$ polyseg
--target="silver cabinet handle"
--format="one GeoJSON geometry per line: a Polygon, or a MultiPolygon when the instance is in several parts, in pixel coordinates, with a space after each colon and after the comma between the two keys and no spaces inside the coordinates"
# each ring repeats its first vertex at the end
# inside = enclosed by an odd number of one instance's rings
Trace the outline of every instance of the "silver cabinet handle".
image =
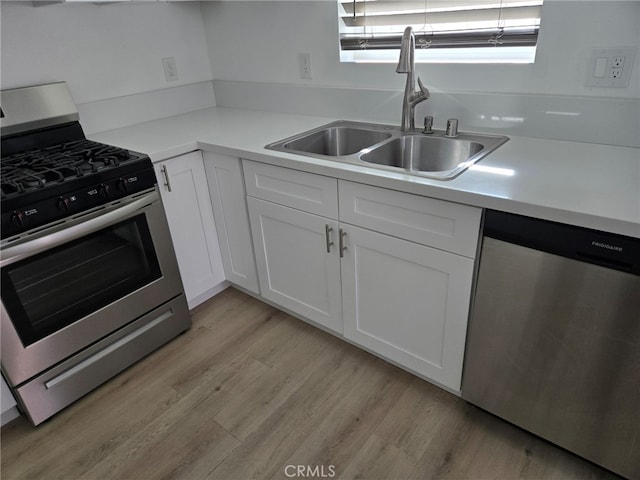
{"type": "Polygon", "coordinates": [[[347,235],[347,234],[343,229],[339,229],[339,244],[340,258],[344,258],[344,253],[347,249],[347,248],[344,243],[344,239],[347,235]]]}
{"type": "Polygon", "coordinates": [[[334,242],[332,242],[330,238],[330,234],[333,230],[334,229],[327,224],[325,224],[325,231],[326,249],[327,253],[330,253],[330,249],[333,244],[334,246],[334,242]]]}
{"type": "Polygon", "coordinates": [[[167,167],[168,166],[164,165],[162,167],[162,172],[164,176],[165,180],[165,182],[164,184],[167,188],[168,192],[171,192],[172,190],[170,183],[170,180],[168,172],[167,167]]]}

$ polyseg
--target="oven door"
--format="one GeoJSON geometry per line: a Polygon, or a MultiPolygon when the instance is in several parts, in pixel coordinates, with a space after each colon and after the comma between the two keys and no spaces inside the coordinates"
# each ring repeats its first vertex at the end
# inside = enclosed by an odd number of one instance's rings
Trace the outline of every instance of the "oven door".
{"type": "Polygon", "coordinates": [[[2,335],[2,369],[14,387],[92,344],[182,293],[182,285],[164,212],[156,189],[115,202],[98,211],[70,219],[58,225],[29,236],[24,242],[4,248],[1,253],[2,335]]]}

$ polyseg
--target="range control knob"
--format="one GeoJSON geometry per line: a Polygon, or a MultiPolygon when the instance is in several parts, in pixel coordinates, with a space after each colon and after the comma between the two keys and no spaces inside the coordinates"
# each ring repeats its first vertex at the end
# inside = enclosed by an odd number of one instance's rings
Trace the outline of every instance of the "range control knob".
{"type": "Polygon", "coordinates": [[[56,206],[57,208],[65,212],[69,211],[69,208],[70,202],[68,198],[61,196],[57,198],[56,206]]]}
{"type": "Polygon", "coordinates": [[[25,225],[25,216],[23,212],[18,210],[16,210],[12,213],[11,217],[11,221],[15,226],[20,227],[24,227],[25,225]]]}
{"type": "Polygon", "coordinates": [[[99,191],[102,196],[106,198],[109,198],[110,194],[110,186],[106,184],[101,184],[99,188],[99,191]]]}
{"type": "Polygon", "coordinates": [[[122,192],[127,192],[129,188],[129,182],[127,178],[120,178],[117,182],[117,188],[122,192]]]}

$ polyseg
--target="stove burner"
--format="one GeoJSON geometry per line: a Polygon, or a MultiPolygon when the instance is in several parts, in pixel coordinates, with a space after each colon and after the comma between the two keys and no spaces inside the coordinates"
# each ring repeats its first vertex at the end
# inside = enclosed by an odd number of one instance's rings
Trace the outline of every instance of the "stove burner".
{"type": "Polygon", "coordinates": [[[104,161],[99,161],[91,159],[87,160],[77,166],[76,167],[76,171],[78,176],[82,176],[86,173],[92,172],[96,172],[105,168],[108,164],[104,161]]]}
{"type": "Polygon", "coordinates": [[[88,175],[107,169],[117,167],[122,163],[136,158],[131,155],[128,150],[83,139],[76,141],[21,153],[2,158],[1,170],[0,191],[2,198],[41,189],[53,184],[59,184],[71,179],[88,175]]]}

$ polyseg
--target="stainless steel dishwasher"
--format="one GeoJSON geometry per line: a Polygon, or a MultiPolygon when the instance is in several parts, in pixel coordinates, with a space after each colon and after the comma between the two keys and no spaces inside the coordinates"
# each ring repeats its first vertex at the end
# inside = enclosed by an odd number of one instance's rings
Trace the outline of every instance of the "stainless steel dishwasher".
{"type": "Polygon", "coordinates": [[[640,478],[640,239],[633,238],[493,211],[486,211],[482,247],[474,303],[467,341],[461,396],[471,403],[623,476],[634,479],[640,478]]]}

